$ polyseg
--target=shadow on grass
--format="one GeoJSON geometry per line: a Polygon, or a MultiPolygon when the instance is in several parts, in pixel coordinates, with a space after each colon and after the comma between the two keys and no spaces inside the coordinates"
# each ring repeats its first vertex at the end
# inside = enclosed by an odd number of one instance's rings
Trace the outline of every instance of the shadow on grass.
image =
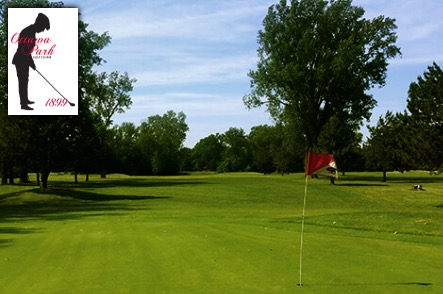
{"type": "Polygon", "coordinates": [[[22,228],[6,227],[2,227],[4,228],[0,228],[0,234],[30,234],[40,230],[37,229],[31,228],[22,228]]]}
{"type": "Polygon", "coordinates": [[[8,198],[22,195],[23,193],[35,190],[35,185],[34,187],[26,190],[23,190],[15,192],[8,193],[2,194],[0,194],[0,200],[2,200],[8,198]]]}
{"type": "MultiPolygon", "coordinates": [[[[97,193],[69,188],[64,184],[55,183],[56,185],[44,190],[37,188],[23,190],[21,191],[0,195],[0,236],[38,233],[39,229],[23,229],[23,223],[30,222],[75,220],[92,217],[105,216],[117,216],[126,215],[136,211],[145,211],[151,209],[149,205],[151,201],[163,200],[171,198],[167,196],[133,195],[117,195],[97,193]]],[[[14,244],[13,239],[4,238],[0,238],[0,247],[10,246],[14,244]]]]}
{"type": "Polygon", "coordinates": [[[81,217],[81,215],[90,216],[92,211],[97,213],[94,215],[102,215],[111,214],[115,212],[119,214],[126,211],[141,210],[149,209],[146,200],[158,200],[172,198],[168,196],[150,196],[128,195],[121,195],[101,194],[85,191],[57,188],[49,188],[42,191],[38,188],[30,190],[26,190],[21,192],[15,192],[16,196],[30,192],[34,194],[23,199],[11,199],[9,202],[1,203],[0,208],[0,224],[9,220],[17,222],[35,218],[42,219],[73,218],[77,215],[81,217]],[[140,202],[140,205],[135,203],[140,202]]]}
{"type": "Polygon", "coordinates": [[[169,187],[185,185],[190,186],[200,185],[209,183],[205,182],[199,181],[179,180],[175,179],[168,180],[164,179],[158,180],[159,179],[139,178],[108,179],[104,179],[96,180],[86,182],[79,181],[77,184],[73,182],[67,181],[54,181],[48,183],[49,187],[66,188],[70,187],[90,189],[104,188],[123,187],[143,187],[147,188],[152,187],[169,187]]]}
{"type": "MultiPolygon", "coordinates": [[[[379,176],[375,173],[368,175],[346,175],[339,178],[344,182],[350,182],[342,184],[341,185],[349,184],[347,185],[366,186],[370,186],[374,181],[379,183],[374,185],[388,186],[391,183],[408,183],[415,184],[438,183],[443,183],[443,177],[440,175],[428,175],[424,174],[420,175],[412,175],[405,173],[404,174],[398,173],[390,174],[388,173],[386,182],[382,182],[382,174],[381,171],[379,176]],[[352,182],[370,182],[368,183],[354,183],[352,182]]],[[[339,181],[336,185],[340,185],[339,181]]]]}
{"type": "MultiPolygon", "coordinates": [[[[31,228],[24,228],[6,227],[0,228],[0,236],[6,234],[10,235],[29,234],[36,233],[42,230],[39,229],[31,228]]],[[[11,238],[7,239],[0,239],[0,248],[3,247],[12,245],[15,241],[11,238]]]]}
{"type": "MultiPolygon", "coordinates": [[[[302,284],[302,287],[307,286],[358,286],[432,286],[433,284],[434,283],[424,282],[400,282],[398,283],[339,283],[319,284],[302,284]]],[[[300,286],[300,284],[297,285],[300,286]]]]}
{"type": "Polygon", "coordinates": [[[336,186],[340,186],[361,187],[367,187],[372,186],[370,187],[381,186],[389,186],[389,184],[383,183],[378,183],[380,184],[374,183],[336,183],[336,186]]]}
{"type": "Polygon", "coordinates": [[[58,196],[63,197],[69,197],[73,199],[81,200],[94,201],[114,201],[131,200],[135,200],[140,201],[138,200],[161,199],[167,199],[172,197],[166,196],[150,196],[128,195],[123,195],[101,194],[80,190],[75,190],[63,188],[49,188],[42,191],[39,189],[34,189],[33,192],[37,194],[41,194],[58,196]]]}
{"type": "Polygon", "coordinates": [[[11,239],[0,239],[0,248],[3,247],[10,246],[13,242],[13,240],[11,239]]]}

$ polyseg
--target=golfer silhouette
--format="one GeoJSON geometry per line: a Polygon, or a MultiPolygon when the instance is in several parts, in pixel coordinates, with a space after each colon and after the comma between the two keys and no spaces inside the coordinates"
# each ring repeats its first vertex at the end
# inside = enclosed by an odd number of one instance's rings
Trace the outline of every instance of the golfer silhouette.
{"type": "Polygon", "coordinates": [[[28,105],[35,103],[29,100],[28,96],[29,66],[35,70],[37,69],[31,54],[35,45],[36,38],[36,34],[50,29],[50,23],[48,18],[44,13],[39,13],[34,24],[30,25],[22,30],[20,33],[17,51],[14,55],[12,62],[15,65],[17,73],[21,110],[34,110],[28,105]],[[21,40],[27,40],[25,41],[19,41],[21,40]]]}

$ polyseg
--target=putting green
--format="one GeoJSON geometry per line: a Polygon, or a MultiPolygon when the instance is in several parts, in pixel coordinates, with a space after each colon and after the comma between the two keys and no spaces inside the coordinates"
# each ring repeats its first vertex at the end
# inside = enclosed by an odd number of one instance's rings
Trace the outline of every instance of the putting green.
{"type": "Polygon", "coordinates": [[[305,181],[302,174],[284,176],[252,174],[196,174],[173,177],[130,177],[114,174],[103,180],[92,176],[89,183],[71,184],[72,177],[51,175],[49,188],[43,192],[31,186],[0,186],[0,293],[404,293],[443,292],[441,277],[443,270],[443,178],[416,172],[404,174],[389,174],[387,183],[378,182],[380,174],[366,173],[349,174],[332,187],[327,180],[309,180],[303,253],[303,286],[299,287],[300,220],[305,181]],[[425,191],[412,191],[411,186],[418,182],[424,185],[425,191]]]}

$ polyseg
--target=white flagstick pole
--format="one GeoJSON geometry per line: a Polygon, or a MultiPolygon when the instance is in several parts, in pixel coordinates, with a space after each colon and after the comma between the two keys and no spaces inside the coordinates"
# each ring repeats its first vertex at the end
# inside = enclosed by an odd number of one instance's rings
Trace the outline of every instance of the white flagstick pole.
{"type": "Polygon", "coordinates": [[[308,179],[308,175],[306,175],[304,198],[303,208],[302,213],[301,235],[300,242],[300,268],[299,272],[300,276],[300,281],[299,286],[302,286],[302,263],[303,249],[303,245],[304,227],[305,209],[306,205],[307,191],[308,179]]]}

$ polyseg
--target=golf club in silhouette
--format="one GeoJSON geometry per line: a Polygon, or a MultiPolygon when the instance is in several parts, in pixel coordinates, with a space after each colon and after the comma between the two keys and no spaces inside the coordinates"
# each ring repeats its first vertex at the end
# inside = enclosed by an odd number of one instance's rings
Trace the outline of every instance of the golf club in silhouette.
{"type": "Polygon", "coordinates": [[[46,82],[61,96],[67,101],[70,106],[75,106],[75,103],[70,102],[70,101],[61,94],[47,79],[36,69],[34,70],[44,79],[45,79],[46,82]]]}

